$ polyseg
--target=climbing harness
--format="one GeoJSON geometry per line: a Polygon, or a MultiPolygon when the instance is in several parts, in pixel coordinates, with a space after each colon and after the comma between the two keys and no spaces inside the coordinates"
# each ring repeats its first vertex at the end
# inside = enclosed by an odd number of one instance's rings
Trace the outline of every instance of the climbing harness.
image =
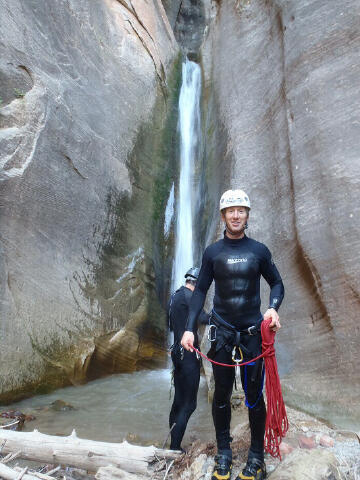
{"type": "MultiPolygon", "coordinates": [[[[267,403],[267,411],[265,429],[264,448],[267,453],[274,457],[281,458],[279,447],[282,439],[288,430],[288,421],[282,395],[281,387],[278,372],[274,346],[275,336],[275,332],[270,329],[271,318],[262,321],[261,326],[262,348],[262,353],[256,357],[248,361],[244,362],[238,359],[234,360],[235,355],[232,355],[233,364],[220,363],[209,358],[194,347],[194,350],[205,359],[216,365],[227,367],[238,368],[242,366],[250,365],[260,358],[264,358],[265,366],[263,373],[266,371],[266,380],[265,384],[267,403]]],[[[253,405],[248,408],[252,408],[256,405],[261,395],[261,391],[259,397],[253,405]]]]}
{"type": "Polygon", "coordinates": [[[241,335],[244,334],[252,336],[256,335],[260,330],[260,323],[256,325],[253,325],[241,331],[237,331],[234,326],[228,323],[213,309],[211,313],[212,322],[209,326],[208,335],[208,339],[211,344],[223,337],[223,344],[230,342],[234,345],[232,349],[232,360],[235,364],[224,364],[213,360],[202,353],[194,347],[195,352],[210,362],[220,366],[233,367],[240,372],[240,366],[247,365],[261,358],[263,358],[266,352],[247,362],[244,362],[244,353],[248,356],[250,356],[250,352],[241,343],[241,335]],[[218,334],[217,329],[220,329],[218,334]]]}

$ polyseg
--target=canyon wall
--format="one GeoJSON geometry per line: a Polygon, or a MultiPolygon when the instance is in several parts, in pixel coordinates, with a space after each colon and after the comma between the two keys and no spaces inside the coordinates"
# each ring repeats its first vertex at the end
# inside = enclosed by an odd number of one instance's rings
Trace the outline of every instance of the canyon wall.
{"type": "Polygon", "coordinates": [[[122,0],[66,1],[49,2],[1,0],[0,42],[0,147],[1,151],[0,192],[1,249],[0,264],[0,401],[8,401],[61,385],[81,382],[90,377],[114,371],[130,371],[163,357],[165,321],[157,290],[157,279],[162,277],[163,251],[161,247],[164,211],[171,179],[175,174],[175,163],[177,95],[180,76],[179,50],[161,1],[122,0]]]}
{"type": "MultiPolygon", "coordinates": [[[[283,328],[278,336],[278,353],[286,399],[319,415],[360,419],[358,396],[360,383],[358,338],[359,286],[359,203],[360,163],[358,157],[360,146],[359,123],[357,118],[360,65],[356,60],[360,45],[360,5],[352,0],[340,3],[333,1],[224,0],[216,2],[206,2],[208,25],[206,38],[202,48],[205,82],[209,90],[208,111],[216,103],[218,113],[216,139],[212,130],[205,126],[206,143],[225,142],[221,158],[223,175],[220,181],[224,189],[239,187],[248,193],[252,202],[249,235],[269,245],[284,280],[287,295],[281,310],[283,328]]],[[[266,308],[268,292],[265,287],[262,304],[266,308]]],[[[208,202],[212,201],[209,188],[208,202]]]]}

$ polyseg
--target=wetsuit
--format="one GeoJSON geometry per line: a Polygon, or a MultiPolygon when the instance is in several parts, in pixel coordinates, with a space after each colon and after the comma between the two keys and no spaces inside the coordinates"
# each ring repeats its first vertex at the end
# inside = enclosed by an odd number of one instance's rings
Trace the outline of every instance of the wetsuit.
{"type": "MultiPolygon", "coordinates": [[[[170,329],[174,332],[174,343],[171,352],[172,361],[174,366],[174,380],[175,394],[169,418],[169,428],[176,424],[171,431],[171,443],[170,448],[176,450],[181,449],[181,442],[184,435],[189,418],[196,408],[197,400],[197,395],[200,378],[200,362],[194,354],[183,349],[180,344],[182,336],[185,330],[185,323],[188,315],[188,311],[191,298],[193,291],[183,286],[172,295],[169,302],[167,310],[170,329]]],[[[209,317],[201,308],[200,310],[199,320],[203,323],[208,323],[209,317]]]]}
{"type": "MultiPolygon", "coordinates": [[[[279,273],[266,246],[246,236],[240,239],[229,239],[224,233],[224,238],[206,248],[203,257],[202,264],[196,287],[191,299],[186,330],[196,332],[198,316],[204,304],[207,292],[213,280],[215,281],[214,312],[241,333],[241,343],[248,353],[244,359],[250,359],[261,353],[261,336],[259,330],[255,336],[246,333],[247,328],[254,325],[258,326],[262,319],[260,308],[260,277],[264,277],[270,287],[270,295],[269,308],[279,309],[284,296],[284,287],[279,273]]],[[[241,368],[241,378],[249,409],[249,418],[251,434],[251,443],[249,457],[263,458],[263,449],[266,413],[265,405],[262,393],[263,363],[261,359],[253,365],[241,368]]],[[[231,409],[230,400],[232,392],[235,372],[233,368],[224,367],[213,365],[215,388],[212,410],[219,452],[230,450],[230,431],[231,409]]],[[[209,354],[216,361],[223,363],[232,363],[232,345],[226,345],[220,334],[212,345],[209,354]]]]}

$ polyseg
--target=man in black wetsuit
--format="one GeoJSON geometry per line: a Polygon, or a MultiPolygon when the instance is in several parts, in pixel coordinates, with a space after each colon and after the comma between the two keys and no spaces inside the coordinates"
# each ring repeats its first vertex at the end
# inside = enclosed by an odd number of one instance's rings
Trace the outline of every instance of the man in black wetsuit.
{"type": "MultiPolygon", "coordinates": [[[[281,327],[277,311],[284,297],[283,282],[267,247],[245,235],[250,208],[249,197],[241,190],[228,190],[221,196],[220,209],[225,226],[224,238],[206,248],[203,257],[197,284],[191,300],[186,328],[181,343],[186,350],[193,351],[194,339],[197,328],[197,318],[204,304],[207,292],[213,280],[215,280],[215,292],[212,322],[216,331],[212,336],[213,342],[208,355],[217,362],[231,364],[234,346],[239,346],[246,361],[261,353],[261,341],[260,324],[263,319],[271,318],[270,328],[276,331],[281,327]],[[260,310],[260,279],[262,275],[270,286],[269,308],[262,317],[260,310]]],[[[264,460],[264,440],[266,409],[262,393],[263,375],[263,362],[261,358],[250,366],[241,367],[241,379],[248,407],[251,436],[251,443],[245,467],[236,480],[262,480],[267,476],[264,460]]],[[[231,475],[232,458],[230,430],[231,410],[230,402],[235,375],[234,368],[213,365],[215,388],[212,410],[218,449],[212,480],[229,480],[231,475]]]]}
{"type": "MultiPolygon", "coordinates": [[[[175,394],[169,418],[169,426],[171,429],[171,440],[170,449],[175,450],[181,450],[181,444],[189,418],[196,408],[198,390],[200,378],[200,369],[201,363],[199,358],[194,354],[184,350],[180,343],[183,334],[185,330],[185,325],[188,315],[190,301],[195,287],[199,272],[199,268],[195,267],[188,270],[185,276],[185,286],[180,287],[177,291],[173,293],[168,303],[167,312],[169,325],[174,334],[174,341],[171,351],[171,355],[174,368],[173,374],[175,394]]],[[[208,323],[210,317],[201,308],[199,317],[200,323],[208,323]]],[[[198,340],[195,336],[195,345],[198,345],[198,340]]]]}

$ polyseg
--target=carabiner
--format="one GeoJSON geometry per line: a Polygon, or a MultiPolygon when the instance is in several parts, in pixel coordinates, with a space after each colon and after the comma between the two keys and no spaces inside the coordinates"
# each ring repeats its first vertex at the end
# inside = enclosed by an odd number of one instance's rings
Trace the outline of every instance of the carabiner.
{"type": "Polygon", "coordinates": [[[239,363],[243,362],[243,353],[240,347],[235,345],[232,351],[232,360],[238,367],[239,365],[239,363]],[[240,359],[236,358],[236,349],[237,347],[240,355],[240,359]]]}
{"type": "Polygon", "coordinates": [[[243,355],[242,351],[240,347],[234,346],[233,350],[232,351],[232,360],[235,364],[235,374],[236,386],[236,390],[238,390],[238,385],[240,384],[241,380],[241,376],[240,369],[241,363],[243,360],[243,355]],[[238,351],[240,355],[240,358],[236,358],[236,348],[238,348],[238,351]]]}
{"type": "Polygon", "coordinates": [[[216,329],[217,329],[216,325],[212,324],[210,324],[208,332],[208,339],[211,343],[215,341],[216,339],[216,329]],[[214,328],[214,335],[212,338],[212,328],[214,328]]]}

